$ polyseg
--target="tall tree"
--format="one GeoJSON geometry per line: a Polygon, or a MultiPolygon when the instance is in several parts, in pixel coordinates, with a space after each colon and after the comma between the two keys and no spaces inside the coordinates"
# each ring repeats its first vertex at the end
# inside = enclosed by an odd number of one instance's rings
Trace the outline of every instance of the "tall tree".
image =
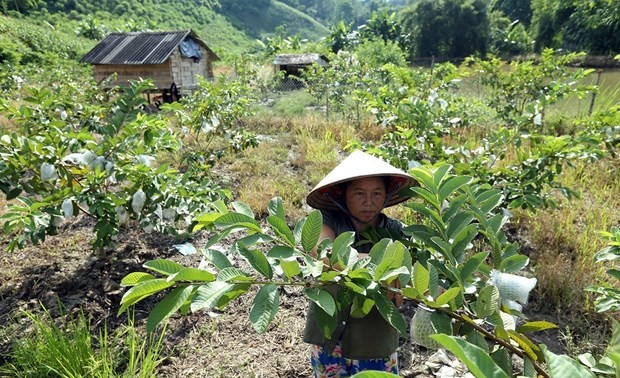
{"type": "Polygon", "coordinates": [[[429,56],[436,55],[450,57],[464,57],[477,54],[482,55],[486,54],[487,50],[489,30],[489,22],[487,5],[484,0],[421,0],[416,2],[414,6],[403,12],[402,21],[406,31],[410,31],[413,36],[415,56],[429,56]]]}
{"type": "Polygon", "coordinates": [[[529,27],[531,21],[532,13],[531,5],[531,0],[497,0],[494,5],[492,9],[503,11],[501,12],[511,20],[509,21],[517,21],[527,27],[529,27]]]}

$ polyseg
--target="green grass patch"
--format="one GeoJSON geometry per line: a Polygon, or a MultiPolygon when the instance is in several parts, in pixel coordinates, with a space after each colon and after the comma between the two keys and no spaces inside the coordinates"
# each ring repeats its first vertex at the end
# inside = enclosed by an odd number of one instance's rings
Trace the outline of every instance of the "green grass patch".
{"type": "Polygon", "coordinates": [[[82,311],[75,316],[63,313],[58,323],[46,308],[39,312],[25,312],[25,320],[32,325],[32,332],[12,336],[16,339],[9,357],[9,362],[0,368],[0,373],[8,374],[12,377],[128,377],[156,377],[157,368],[163,360],[162,351],[162,337],[146,337],[138,333],[131,320],[127,326],[119,328],[112,334],[108,334],[106,326],[99,332],[98,337],[92,336],[90,322],[82,311]]]}

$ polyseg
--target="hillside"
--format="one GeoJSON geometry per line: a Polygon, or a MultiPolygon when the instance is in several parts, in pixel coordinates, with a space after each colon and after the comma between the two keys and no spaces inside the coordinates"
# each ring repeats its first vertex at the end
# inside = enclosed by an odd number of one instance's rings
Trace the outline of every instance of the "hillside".
{"type": "MultiPolygon", "coordinates": [[[[19,12],[6,12],[11,17],[26,25],[38,25],[49,31],[58,31],[70,35],[82,35],[95,42],[109,32],[118,31],[161,30],[177,30],[191,28],[210,45],[218,55],[235,54],[255,51],[259,46],[257,41],[281,33],[284,37],[298,35],[310,41],[317,41],[328,34],[328,28],[306,14],[290,6],[278,1],[265,1],[248,3],[233,1],[222,1],[220,6],[209,7],[198,1],[188,1],[171,3],[163,0],[152,1],[94,2],[83,4],[66,1],[47,2],[35,9],[19,12]]],[[[1,28],[0,32],[6,33],[8,28],[1,28]]],[[[1,24],[8,26],[8,21],[1,24]]]]}

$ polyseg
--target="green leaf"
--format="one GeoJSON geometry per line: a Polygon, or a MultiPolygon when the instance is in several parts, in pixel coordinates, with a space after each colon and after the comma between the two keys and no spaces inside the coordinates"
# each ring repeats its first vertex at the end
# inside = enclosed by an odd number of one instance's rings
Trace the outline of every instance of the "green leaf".
{"type": "Polygon", "coordinates": [[[218,309],[222,309],[226,307],[229,302],[239,297],[245,293],[250,289],[251,285],[250,283],[236,283],[234,287],[219,297],[217,301],[216,305],[218,309]]]}
{"type": "Polygon", "coordinates": [[[381,277],[379,277],[378,281],[383,282],[390,283],[394,280],[392,279],[403,275],[409,275],[410,271],[404,266],[400,266],[402,267],[395,268],[391,268],[383,273],[381,277]]]}
{"type": "Polygon", "coordinates": [[[302,273],[301,272],[300,266],[297,260],[281,260],[280,263],[281,269],[282,267],[283,272],[289,281],[294,277],[302,273]]]}
{"type": "Polygon", "coordinates": [[[612,277],[616,278],[616,279],[620,280],[620,270],[614,269],[609,269],[605,272],[612,277]]]}
{"type": "Polygon", "coordinates": [[[460,270],[460,278],[462,283],[467,282],[473,273],[477,271],[481,263],[485,260],[488,255],[488,252],[480,252],[470,257],[460,270]]]}
{"type": "Polygon", "coordinates": [[[408,298],[415,299],[420,299],[424,298],[423,294],[413,287],[406,287],[401,290],[402,295],[408,298]]]}
{"type": "Polygon", "coordinates": [[[461,230],[455,237],[453,241],[451,251],[451,255],[458,261],[460,261],[463,253],[470,243],[476,236],[478,233],[477,224],[470,224],[461,230]]]}
{"type": "Polygon", "coordinates": [[[220,214],[223,214],[228,213],[228,209],[226,203],[221,199],[219,199],[210,204],[212,205],[211,206],[217,210],[220,214]]]}
{"type": "Polygon", "coordinates": [[[190,285],[185,287],[177,287],[165,296],[151,311],[148,317],[146,325],[147,334],[153,332],[158,324],[167,319],[177,311],[186,301],[192,293],[194,286],[190,285]]]}
{"type": "Polygon", "coordinates": [[[404,205],[413,210],[421,215],[426,218],[432,221],[435,228],[434,233],[443,238],[443,231],[446,226],[438,211],[440,210],[434,210],[420,203],[411,202],[404,205]]]}
{"type": "Polygon", "coordinates": [[[419,292],[423,294],[428,290],[429,286],[430,277],[429,276],[429,272],[423,265],[416,261],[413,268],[413,276],[414,286],[419,292]]]}
{"type": "Polygon", "coordinates": [[[286,242],[289,246],[294,247],[295,245],[295,240],[293,235],[290,229],[284,220],[276,216],[271,215],[267,217],[267,221],[272,227],[275,233],[286,242]]]}
{"type": "Polygon", "coordinates": [[[234,227],[230,227],[226,229],[225,229],[218,233],[210,237],[204,246],[204,249],[208,249],[215,245],[223,239],[227,237],[234,229],[234,227]]]}
{"type": "Polygon", "coordinates": [[[535,368],[531,359],[525,357],[524,362],[524,370],[523,375],[530,378],[536,378],[538,377],[538,373],[535,368]]]}
{"type": "Polygon", "coordinates": [[[317,210],[313,210],[309,215],[304,223],[302,230],[301,239],[302,248],[303,248],[305,252],[309,252],[317,245],[320,235],[323,221],[321,212],[317,210]]]}
{"type": "Polygon", "coordinates": [[[170,260],[164,259],[158,259],[152,260],[147,262],[143,264],[143,267],[161,274],[166,275],[170,275],[176,273],[185,268],[184,266],[180,264],[170,260]]]}
{"type": "Polygon", "coordinates": [[[257,234],[252,234],[241,238],[237,240],[238,243],[242,243],[247,246],[249,246],[260,243],[269,243],[274,241],[275,239],[271,236],[266,234],[260,233],[255,233],[257,234]]]}
{"type": "Polygon", "coordinates": [[[431,315],[431,322],[434,329],[435,333],[441,333],[445,334],[452,335],[453,331],[452,329],[451,318],[447,315],[439,311],[434,311],[431,315]]]}
{"type": "Polygon", "coordinates": [[[373,297],[376,306],[378,310],[384,319],[393,327],[398,330],[400,334],[404,337],[406,337],[407,333],[405,320],[402,315],[396,307],[392,301],[388,300],[386,296],[379,292],[377,292],[373,297]]]}
{"type": "Polygon", "coordinates": [[[333,243],[332,254],[330,258],[330,264],[335,265],[340,262],[348,266],[349,258],[351,252],[351,246],[354,241],[355,233],[350,231],[345,232],[337,236],[333,243]]]}
{"type": "Polygon", "coordinates": [[[439,286],[439,277],[436,267],[431,264],[428,265],[429,277],[429,287],[430,295],[434,298],[438,296],[439,286]]]}
{"type": "Polygon", "coordinates": [[[508,217],[500,213],[496,214],[488,220],[488,226],[494,235],[498,235],[501,231],[501,229],[505,224],[508,220],[508,217]]]}
{"type": "Polygon", "coordinates": [[[522,334],[518,333],[511,329],[507,329],[507,332],[511,340],[515,341],[527,355],[530,358],[535,361],[540,360],[543,358],[540,347],[532,342],[529,338],[522,334]]]}
{"type": "Polygon", "coordinates": [[[469,176],[452,176],[440,184],[439,189],[439,201],[440,203],[449,197],[452,193],[456,191],[463,186],[468,184],[474,179],[469,176]]]}
{"type": "Polygon", "coordinates": [[[462,290],[461,287],[456,286],[458,287],[453,287],[447,290],[438,297],[435,301],[437,304],[441,306],[447,304],[455,298],[460,294],[462,290]]]}
{"type": "Polygon", "coordinates": [[[230,213],[224,214],[217,218],[214,224],[219,227],[226,227],[231,226],[237,228],[244,228],[251,232],[263,232],[258,222],[253,218],[243,214],[239,213],[234,213],[230,213]]]}
{"type": "Polygon", "coordinates": [[[437,167],[433,175],[433,181],[437,188],[439,188],[440,184],[445,181],[444,179],[451,169],[453,168],[452,165],[446,164],[444,164],[438,167],[437,167]]]}
{"type": "MultiPolygon", "coordinates": [[[[441,208],[441,204],[436,197],[434,193],[424,188],[418,187],[414,187],[410,189],[413,193],[413,195],[417,196],[423,199],[435,209],[438,210],[441,208]]],[[[414,210],[418,211],[423,208],[425,208],[425,204],[420,207],[415,206],[414,210]]],[[[404,205],[411,208],[414,203],[408,203],[404,205]]]]}
{"type": "Polygon", "coordinates": [[[477,346],[455,336],[450,336],[443,334],[437,334],[429,336],[437,341],[462,361],[473,375],[479,378],[483,377],[488,378],[511,378],[501,367],[497,365],[485,351],[477,346]]]}
{"type": "Polygon", "coordinates": [[[133,287],[124,294],[121,300],[121,307],[119,310],[118,314],[121,314],[126,309],[130,306],[151,295],[171,287],[174,283],[169,282],[162,278],[163,279],[153,279],[140,283],[133,287]]]}
{"type": "Polygon", "coordinates": [[[383,255],[383,257],[376,269],[375,268],[374,278],[376,281],[380,280],[383,275],[388,271],[394,269],[400,268],[403,264],[405,258],[405,254],[409,252],[401,242],[397,241],[390,244],[387,248],[383,255]]]}
{"type": "Polygon", "coordinates": [[[227,257],[221,252],[215,249],[203,249],[201,251],[204,257],[216,267],[221,270],[233,266],[227,257]]]}
{"type": "Polygon", "coordinates": [[[473,220],[474,216],[471,212],[467,211],[462,211],[458,213],[451,219],[449,221],[445,219],[445,214],[444,217],[444,221],[447,222],[448,227],[446,231],[446,236],[450,239],[454,239],[457,234],[466,226],[473,220]]]}
{"type": "Polygon", "coordinates": [[[249,249],[242,245],[238,245],[238,249],[240,253],[248,262],[255,270],[264,276],[268,279],[272,279],[273,275],[273,271],[271,266],[265,255],[261,251],[253,249],[249,249]]]}
{"type": "Polygon", "coordinates": [[[198,223],[193,227],[192,232],[196,232],[206,227],[208,230],[214,223],[223,213],[217,212],[208,212],[210,213],[205,213],[198,216],[193,220],[198,223]]]}
{"type": "Polygon", "coordinates": [[[179,272],[169,276],[166,280],[173,282],[185,281],[194,282],[198,281],[201,282],[209,282],[215,280],[215,276],[210,272],[200,269],[194,268],[188,267],[190,268],[185,268],[180,271],[179,272]]]}
{"type": "Polygon", "coordinates": [[[541,345],[542,350],[548,365],[548,369],[551,377],[554,378],[574,377],[585,378],[592,378],[596,377],[589,370],[567,355],[557,355],[548,350],[545,345],[541,345]]]}
{"type": "Polygon", "coordinates": [[[279,304],[279,294],[277,285],[273,284],[267,284],[262,287],[255,296],[250,314],[250,320],[254,329],[260,334],[264,333],[275,316],[278,310],[279,304]]]}
{"type": "Polygon", "coordinates": [[[16,198],[21,194],[22,190],[21,188],[15,188],[11,190],[6,194],[6,200],[8,201],[16,198]]]}
{"type": "Polygon", "coordinates": [[[120,285],[124,287],[129,286],[134,286],[142,282],[147,281],[153,279],[155,279],[155,277],[149,273],[143,272],[132,272],[126,276],[122,279],[120,285]]]}
{"type": "Polygon", "coordinates": [[[510,355],[507,349],[502,347],[498,349],[494,352],[490,354],[491,358],[509,375],[512,376],[513,371],[512,362],[510,355]]]}
{"type": "Polygon", "coordinates": [[[324,264],[323,261],[319,261],[315,260],[309,256],[305,255],[303,258],[305,265],[301,266],[302,274],[305,276],[319,277],[322,273],[324,264]]]}
{"type": "Polygon", "coordinates": [[[236,212],[244,215],[250,218],[254,219],[255,216],[251,208],[246,204],[242,202],[232,202],[232,205],[236,212]]]}
{"type": "Polygon", "coordinates": [[[279,197],[275,197],[270,200],[270,201],[268,205],[268,210],[269,214],[277,217],[283,220],[285,220],[285,212],[282,199],[279,197]]]}
{"type": "Polygon", "coordinates": [[[413,167],[409,172],[420,184],[425,186],[431,190],[431,191],[436,192],[437,188],[435,183],[433,179],[433,176],[429,169],[425,167],[413,167]]]}
{"type": "Polygon", "coordinates": [[[378,265],[383,258],[384,253],[388,246],[392,243],[391,239],[385,238],[374,244],[370,251],[368,255],[371,259],[371,264],[378,265]]]}
{"type": "Polygon", "coordinates": [[[324,310],[317,306],[315,313],[315,322],[319,327],[323,335],[326,339],[330,339],[337,326],[338,322],[337,316],[327,314],[324,310]]]}
{"type": "Polygon", "coordinates": [[[336,312],[336,305],[333,297],[327,290],[319,288],[304,288],[304,294],[319,307],[329,316],[334,316],[336,312]]]}
{"type": "Polygon", "coordinates": [[[554,324],[546,321],[532,321],[534,322],[529,322],[524,324],[520,326],[516,329],[516,332],[523,333],[534,332],[549,329],[557,328],[557,325],[554,324]]]}
{"type": "Polygon", "coordinates": [[[276,245],[277,246],[272,247],[267,253],[267,257],[269,258],[282,259],[287,259],[291,258],[296,255],[295,249],[291,248],[293,247],[276,245]]]}
{"type": "Polygon", "coordinates": [[[486,340],[478,331],[474,330],[473,330],[466,336],[466,340],[472,344],[473,344],[484,350],[487,354],[489,352],[489,348],[488,344],[486,340]]]}
{"type": "Polygon", "coordinates": [[[249,276],[246,272],[238,268],[233,266],[233,267],[224,268],[218,273],[217,278],[218,281],[230,281],[234,280],[239,281],[253,281],[253,278],[249,276]]]}
{"type": "Polygon", "coordinates": [[[304,224],[305,224],[306,218],[301,218],[301,219],[297,221],[293,230],[294,240],[295,240],[295,244],[297,244],[301,243],[301,237],[304,224]]]}
{"type": "Polygon", "coordinates": [[[486,286],[481,289],[476,302],[476,309],[475,307],[476,314],[481,320],[491,315],[499,308],[500,298],[499,291],[496,286],[486,286]]]}
{"type": "Polygon", "coordinates": [[[529,259],[526,255],[516,254],[518,255],[513,255],[502,260],[498,270],[503,272],[512,273],[517,272],[523,269],[529,263],[529,259]]]}
{"type": "Polygon", "coordinates": [[[482,194],[477,196],[476,201],[478,202],[478,206],[482,212],[486,214],[490,212],[495,208],[502,202],[503,196],[500,190],[489,190],[482,194]]]}
{"type": "Polygon", "coordinates": [[[215,307],[220,297],[235,287],[235,285],[220,281],[213,281],[199,287],[193,299],[192,298],[191,308],[192,312],[196,312],[201,309],[206,308],[211,308],[215,307]]]}

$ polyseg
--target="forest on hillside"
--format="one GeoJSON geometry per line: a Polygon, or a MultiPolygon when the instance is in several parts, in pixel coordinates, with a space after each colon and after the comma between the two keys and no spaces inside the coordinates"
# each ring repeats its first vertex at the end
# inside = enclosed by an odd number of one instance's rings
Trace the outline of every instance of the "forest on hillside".
{"type": "MultiPolygon", "coordinates": [[[[46,0],[0,0],[0,11],[8,16],[27,19],[96,41],[112,31],[166,30],[192,28],[220,53],[256,53],[269,43],[272,52],[287,50],[319,50],[326,47],[334,52],[354,45],[358,35],[375,36],[384,41],[398,45],[408,59],[433,56],[459,58],[492,54],[503,57],[539,53],[546,48],[580,51],[593,55],[614,55],[620,52],[620,1],[614,0],[579,1],[575,0],[410,0],[406,2],[395,2],[383,0],[264,0],[248,2],[239,0],[200,0],[177,2],[166,0],[107,0],[96,2],[69,0],[52,1],[46,0]],[[326,38],[328,46],[315,44],[326,38]],[[300,43],[290,43],[293,39],[306,42],[305,47],[300,43]]],[[[0,46],[0,62],[3,50],[7,46],[0,46]]]]}

